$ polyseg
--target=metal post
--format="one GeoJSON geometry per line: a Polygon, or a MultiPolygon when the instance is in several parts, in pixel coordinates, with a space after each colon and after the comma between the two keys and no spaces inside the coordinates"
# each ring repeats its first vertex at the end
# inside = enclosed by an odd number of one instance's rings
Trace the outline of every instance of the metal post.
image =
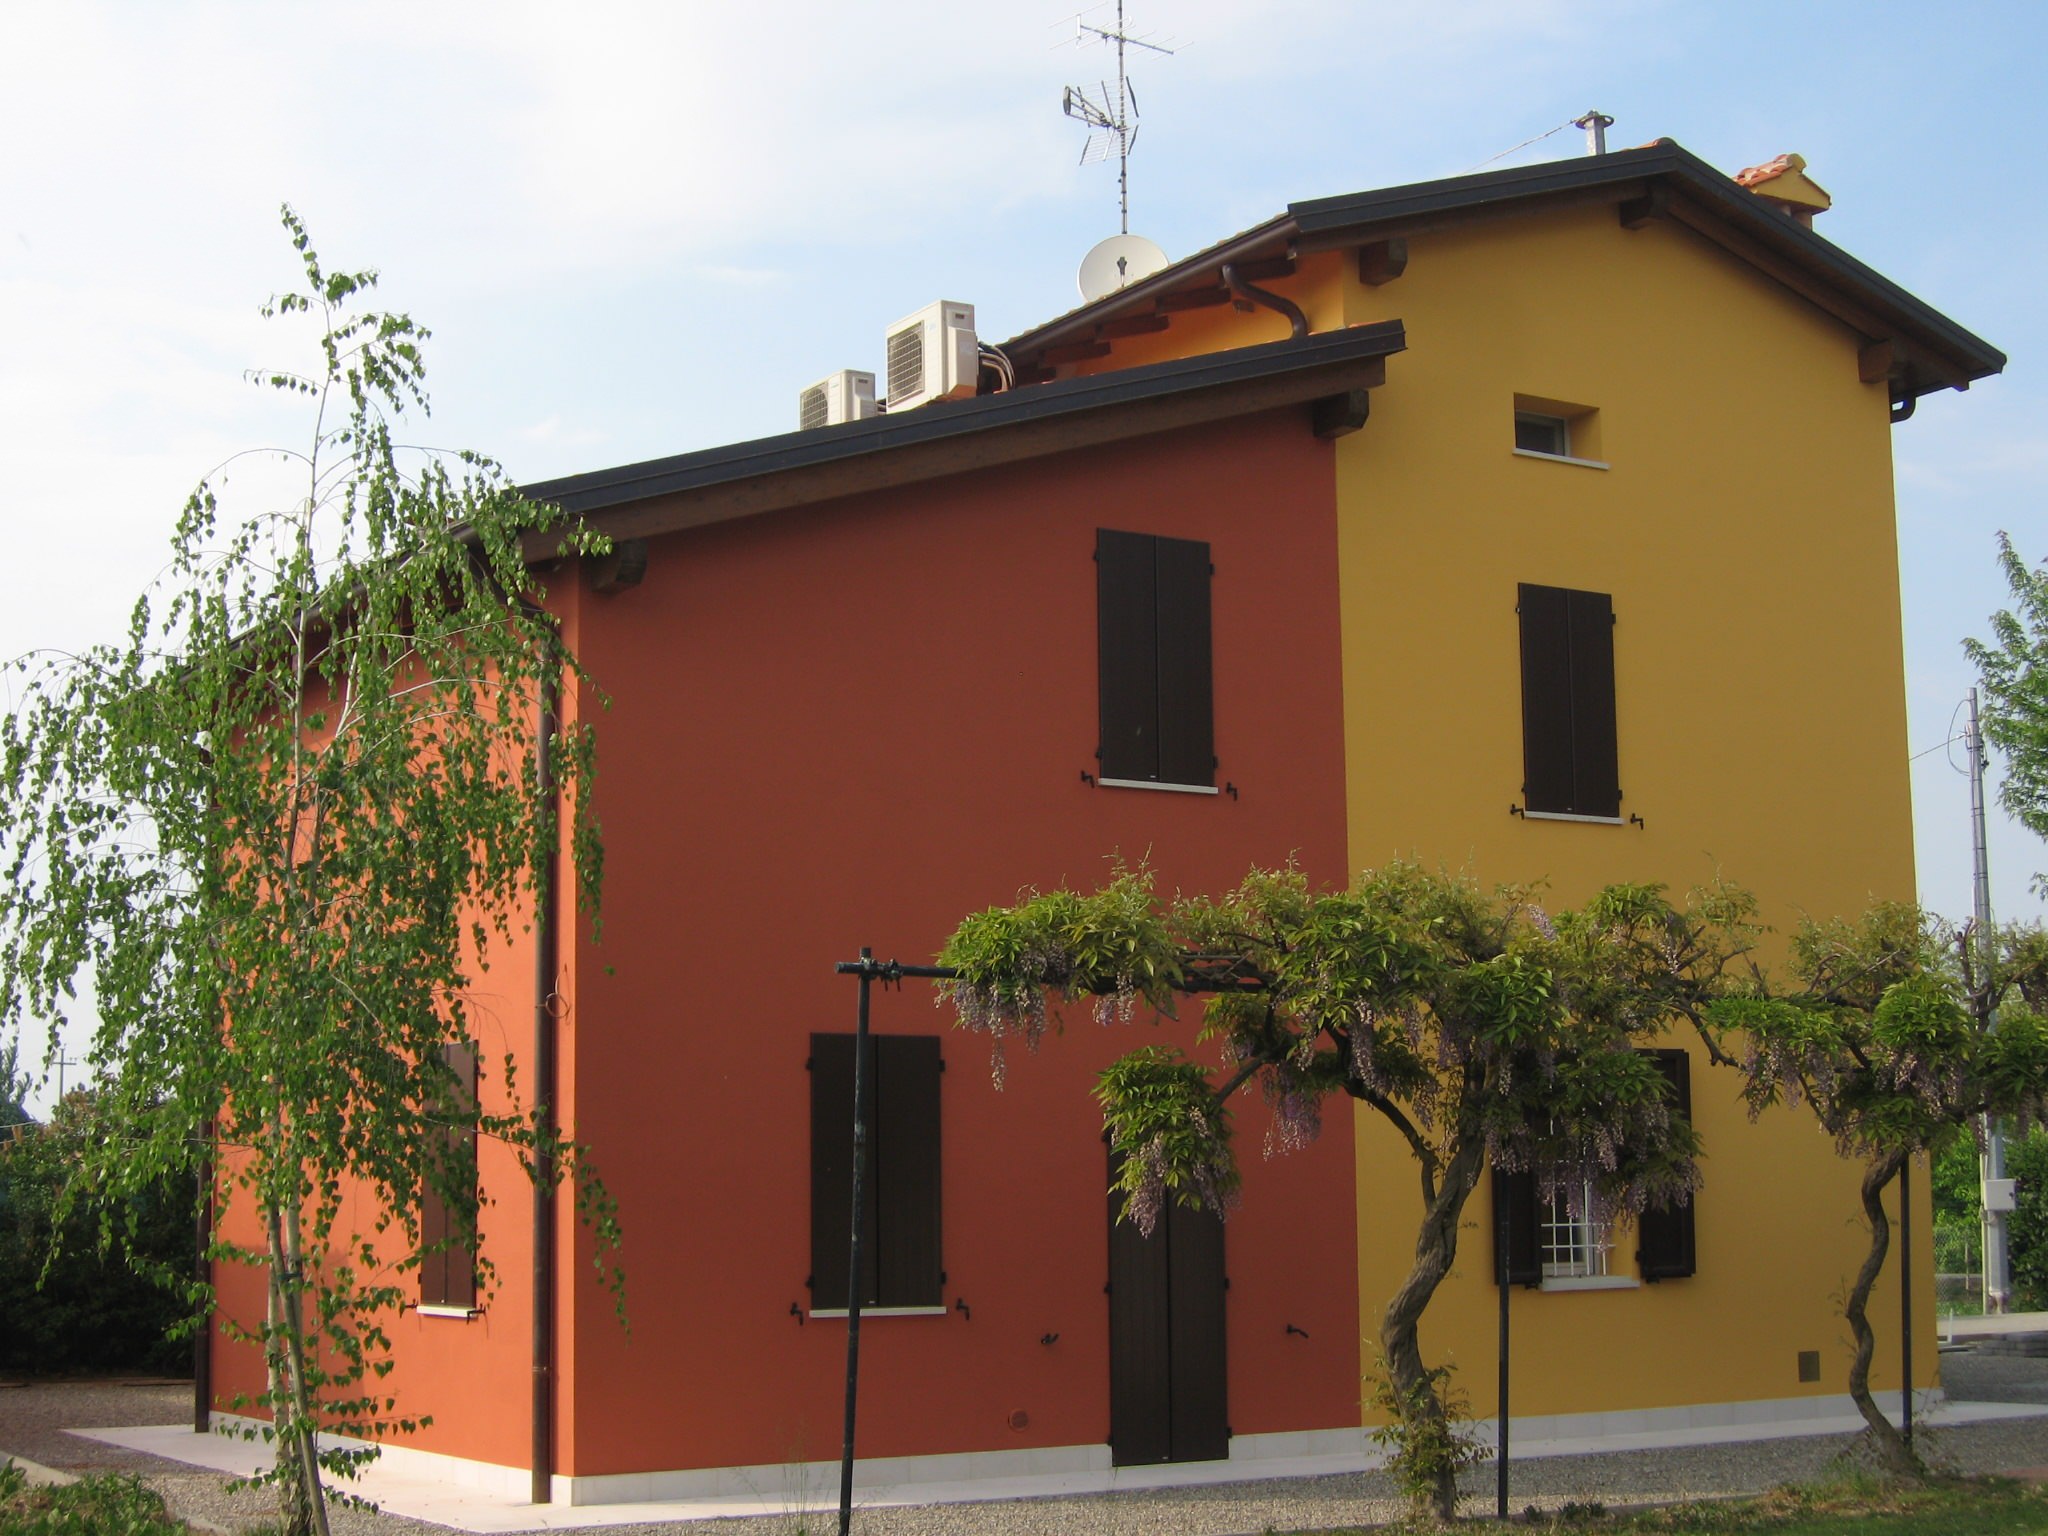
{"type": "MultiPolygon", "coordinates": [[[[1973,935],[1978,956],[1980,988],[1989,987],[1995,946],[1990,898],[1983,781],[1986,758],[1979,723],[1977,689],[1969,690],[1965,743],[1968,766],[1973,863],[1973,935]]],[[[2009,1308],[2011,1290],[2010,1261],[2006,1213],[1982,1199],[1984,1298],[1986,1313],[2004,1314],[2009,1308]]],[[[1992,1181],[2005,1178],[2004,1139],[1999,1123],[1988,1115],[1981,1122],[1980,1192],[1988,1197],[1992,1181]]],[[[1994,1021],[1986,1019],[1984,1025],[1995,1028],[1994,1021]]]]}
{"type": "Polygon", "coordinates": [[[1602,156],[1606,154],[1605,129],[1613,125],[1615,119],[1595,109],[1574,121],[1573,125],[1585,129],[1587,141],[1587,155],[1592,156],[1602,156]]]}
{"type": "Polygon", "coordinates": [[[1902,1334],[1903,1405],[1903,1437],[1907,1450],[1911,1451],[1913,1435],[1912,1276],[1911,1224],[1910,1219],[1910,1173],[1912,1158],[1910,1152],[1899,1170],[1902,1334]]]}
{"type": "Polygon", "coordinates": [[[861,1217],[866,1149],[867,1086],[865,1069],[869,1034],[872,950],[865,946],[861,950],[854,1073],[852,1183],[847,1306],[847,1352],[839,1516],[839,1536],[849,1536],[852,1508],[862,1287],[862,1229],[861,1217]]]}
{"type": "Polygon", "coordinates": [[[1508,1201],[1504,1196],[1507,1182],[1496,1175],[1493,1181],[1496,1227],[1496,1263],[1498,1287],[1498,1426],[1496,1492],[1496,1517],[1504,1520],[1507,1516],[1509,1493],[1510,1318],[1509,1248],[1510,1230],[1508,1201]]]}

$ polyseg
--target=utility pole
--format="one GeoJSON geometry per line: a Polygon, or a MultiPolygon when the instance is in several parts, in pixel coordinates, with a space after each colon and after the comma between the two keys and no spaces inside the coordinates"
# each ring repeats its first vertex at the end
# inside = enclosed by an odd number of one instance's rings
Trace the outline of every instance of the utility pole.
{"type": "MultiPolygon", "coordinates": [[[[1984,1309],[1989,1315],[2008,1312],[2011,1292],[2007,1215],[2010,1204],[2010,1187],[2006,1177],[2002,1129],[1995,1119],[1986,1115],[1981,1124],[1980,1188],[1983,1226],[1984,1309]]],[[[1969,690],[1965,745],[1968,762],[1973,863],[1973,918],[1979,986],[1989,986],[1996,947],[1992,926],[1984,800],[1985,751],[1979,725],[1977,689],[1969,690]]],[[[1986,1022],[1995,1029],[1995,1019],[1986,1022]]]]}

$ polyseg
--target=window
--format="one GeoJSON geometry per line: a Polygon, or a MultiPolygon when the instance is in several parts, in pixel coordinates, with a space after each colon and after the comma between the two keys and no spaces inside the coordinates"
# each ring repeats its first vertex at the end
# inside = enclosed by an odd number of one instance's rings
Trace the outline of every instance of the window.
{"type": "Polygon", "coordinates": [[[1555,399],[1517,393],[1513,399],[1514,452],[1568,462],[1572,465],[1604,470],[1610,466],[1601,458],[1601,413],[1592,406],[1555,399]]]}
{"type": "MultiPolygon", "coordinates": [[[[1615,1286],[1630,1283],[1611,1277],[1612,1234],[1581,1215],[1575,1219],[1567,1206],[1540,1198],[1534,1171],[1505,1174],[1497,1169],[1492,1173],[1494,1265],[1495,1281],[1530,1286],[1608,1278],[1615,1286]],[[1506,1254],[1501,1254],[1499,1218],[1504,1203],[1509,1234],[1506,1254]]],[[[1648,1282],[1690,1277],[1697,1272],[1693,1204],[1647,1208],[1637,1220],[1636,1276],[1648,1282]]],[[[1673,1113],[1690,1122],[1689,1057],[1682,1048],[1644,1051],[1664,1075],[1671,1090],[1673,1113]]],[[[1590,1197],[1581,1201],[1581,1211],[1591,1209],[1590,1197]]]]}
{"type": "Polygon", "coordinates": [[[1214,791],[1210,607],[1211,563],[1207,543],[1103,529],[1097,535],[1099,701],[1100,705],[1099,782],[1127,786],[1161,786],[1214,791]]]}
{"type": "Polygon", "coordinates": [[[477,1058],[473,1045],[455,1042],[443,1047],[442,1060],[452,1076],[440,1157],[421,1191],[419,1213],[423,1256],[420,1273],[420,1306],[469,1310],[475,1306],[477,1296],[473,1240],[478,1198],[474,1117],[477,1099],[477,1058]]]}
{"type": "Polygon", "coordinates": [[[1590,1217],[1592,1192],[1589,1184],[1580,1191],[1579,1214],[1574,1217],[1569,1202],[1542,1201],[1539,1219],[1541,1248],[1540,1272],[1543,1279],[1600,1277],[1608,1274],[1608,1255],[1611,1247],[1606,1229],[1597,1229],[1590,1217]]]}
{"type": "Polygon", "coordinates": [[[1525,759],[1523,790],[1525,814],[1619,821],[1621,794],[1618,781],[1612,602],[1607,594],[1524,584],[1518,587],[1525,759]]]}
{"type": "MultiPolygon", "coordinates": [[[[863,1075],[867,1100],[867,1157],[863,1182],[861,1303],[864,1307],[941,1309],[939,1084],[942,1067],[939,1036],[870,1036],[863,1075]]],[[[811,1035],[811,1304],[814,1311],[838,1311],[848,1307],[855,1037],[847,1034],[811,1035]]]]}
{"type": "Polygon", "coordinates": [[[1570,425],[1566,418],[1533,412],[1517,411],[1514,417],[1515,446],[1518,450],[1560,457],[1571,457],[1570,425]]]}

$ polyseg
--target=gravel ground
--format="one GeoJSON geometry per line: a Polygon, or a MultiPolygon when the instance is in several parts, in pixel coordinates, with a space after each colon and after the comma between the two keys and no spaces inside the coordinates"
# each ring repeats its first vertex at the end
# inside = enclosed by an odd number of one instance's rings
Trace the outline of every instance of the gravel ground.
{"type": "MultiPolygon", "coordinates": [[[[867,1536],[1237,1536],[1268,1531],[1331,1529],[1393,1519],[1401,1509],[1384,1475],[1369,1473],[1093,1496],[867,1510],[856,1516],[855,1529],[867,1536]]],[[[41,1383],[0,1390],[0,1450],[68,1471],[127,1470],[147,1479],[183,1518],[230,1531],[272,1518],[275,1506],[266,1492],[226,1495],[219,1476],[65,1433],[65,1426],[181,1423],[190,1412],[189,1384],[41,1383]]],[[[1551,1508],[1570,1499],[1615,1504],[1758,1492],[1780,1483],[1814,1479],[1855,1444],[1855,1437],[1808,1437],[1732,1445],[1566,1457],[1515,1464],[1511,1505],[1551,1508]]],[[[2048,1418],[1958,1426],[1929,1437],[1934,1457],[1968,1473],[2048,1467],[2048,1418]]],[[[1945,1352],[1942,1372],[1952,1398],[2048,1403],[2048,1359],[1945,1352]]],[[[599,1528],[595,1536],[818,1536],[833,1526],[827,1507],[834,1490],[823,1490],[812,1507],[774,1516],[599,1528]]],[[[392,1516],[344,1510],[332,1517],[336,1536],[442,1536],[446,1528],[392,1516]]],[[[1491,1466],[1469,1478],[1473,1513],[1491,1511],[1491,1466]]]]}

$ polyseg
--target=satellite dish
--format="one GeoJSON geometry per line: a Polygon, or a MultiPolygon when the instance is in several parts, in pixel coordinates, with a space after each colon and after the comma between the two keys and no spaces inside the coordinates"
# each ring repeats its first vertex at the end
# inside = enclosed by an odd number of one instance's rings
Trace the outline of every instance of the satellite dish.
{"type": "Polygon", "coordinates": [[[1164,251],[1153,242],[1141,236],[1122,234],[1102,240],[1084,256],[1078,275],[1078,286],[1084,302],[1092,302],[1164,269],[1169,263],[1164,251]]]}

